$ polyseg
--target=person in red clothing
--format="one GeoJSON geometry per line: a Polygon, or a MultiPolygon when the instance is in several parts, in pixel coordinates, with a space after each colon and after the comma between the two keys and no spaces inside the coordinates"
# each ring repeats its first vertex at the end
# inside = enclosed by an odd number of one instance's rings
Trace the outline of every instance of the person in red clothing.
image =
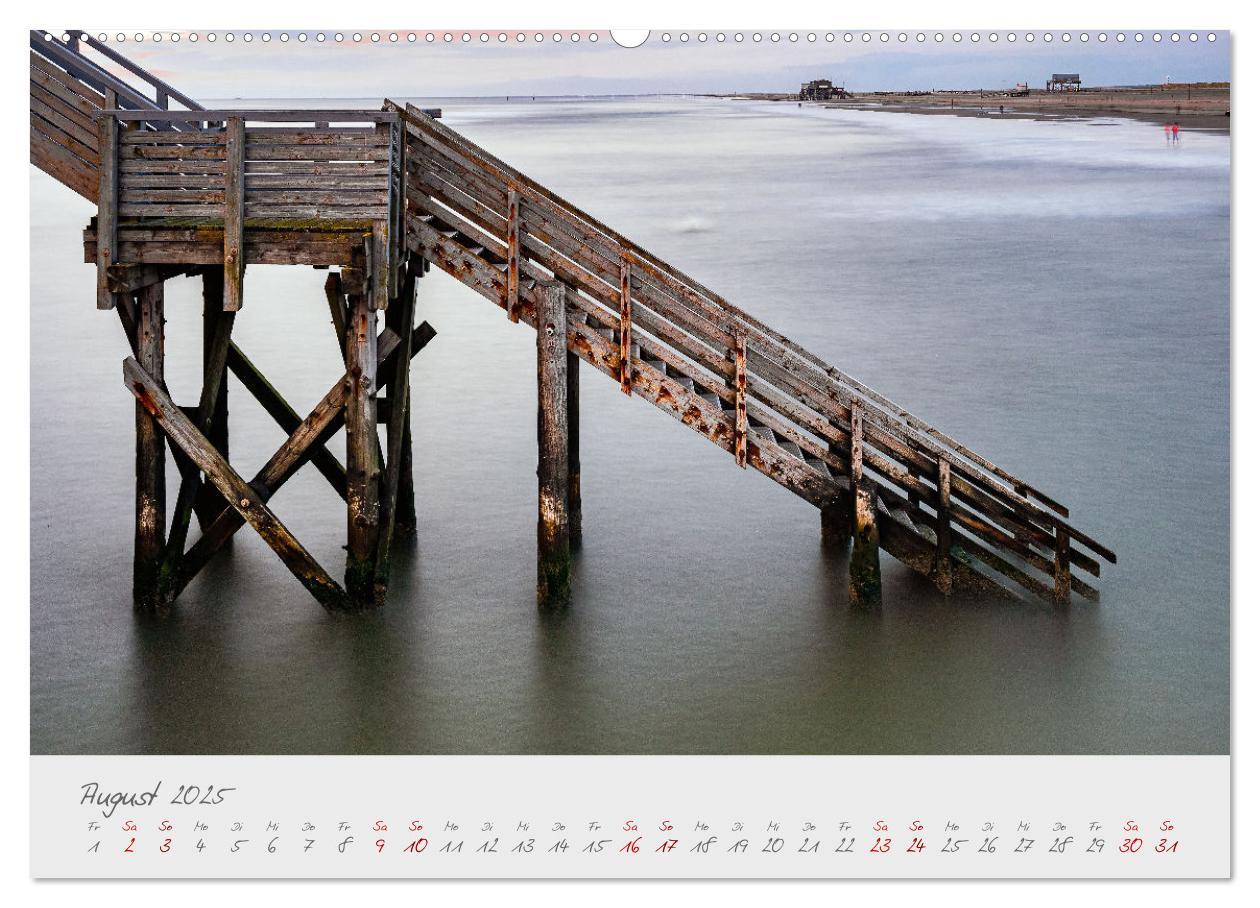
{"type": "Polygon", "coordinates": [[[1176,121],[1172,125],[1172,140],[1174,144],[1179,144],[1179,125],[1176,121]]]}

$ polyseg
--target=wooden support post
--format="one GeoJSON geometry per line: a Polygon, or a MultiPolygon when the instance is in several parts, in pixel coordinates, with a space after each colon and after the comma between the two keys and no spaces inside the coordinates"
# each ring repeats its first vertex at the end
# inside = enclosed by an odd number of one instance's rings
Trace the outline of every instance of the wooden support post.
{"type": "Polygon", "coordinates": [[[336,272],[330,272],[325,283],[325,290],[333,326],[343,358],[345,354],[346,324],[348,319],[341,275],[336,272]]]}
{"type": "Polygon", "coordinates": [[[951,553],[953,543],[951,517],[951,463],[941,456],[938,460],[938,498],[936,510],[936,527],[937,545],[933,573],[935,583],[939,591],[947,595],[952,592],[953,568],[953,561],[951,553]]]}
{"type": "MultiPolygon", "coordinates": [[[[852,503],[853,499],[851,488],[845,488],[831,502],[823,505],[821,509],[821,528],[823,550],[840,556],[848,551],[853,529],[852,503]]],[[[850,456],[850,450],[838,442],[833,441],[828,444],[828,452],[842,462],[846,462],[850,456]]],[[[836,420],[832,420],[831,425],[836,428],[841,428],[836,420]]]]}
{"type": "Polygon", "coordinates": [[[571,548],[575,549],[581,547],[582,535],[581,475],[580,458],[580,394],[579,371],[580,358],[575,353],[567,352],[565,369],[568,440],[568,472],[569,536],[571,548]]]}
{"type": "Polygon", "coordinates": [[[387,311],[390,297],[390,237],[389,222],[385,220],[373,221],[369,257],[370,261],[369,304],[372,311],[387,311]]]}
{"type": "Polygon", "coordinates": [[[346,347],[346,379],[350,384],[345,408],[347,496],[347,556],[345,578],[346,592],[357,605],[364,606],[374,604],[374,564],[379,527],[379,488],[380,472],[375,408],[377,357],[377,315],[366,292],[351,292],[346,347]]]}
{"type": "Polygon", "coordinates": [[[631,371],[631,296],[630,292],[631,272],[631,265],[628,258],[623,258],[620,267],[620,310],[619,343],[620,384],[622,392],[627,395],[632,394],[631,371]]]}
{"type": "Polygon", "coordinates": [[[569,601],[571,556],[568,516],[568,487],[567,366],[567,320],[564,285],[557,283],[546,286],[540,300],[537,321],[538,440],[538,462],[539,514],[537,536],[537,601],[540,606],[564,605],[569,601]]]}
{"type": "Polygon", "coordinates": [[[506,241],[507,251],[506,298],[505,305],[509,319],[513,324],[519,320],[519,262],[520,248],[519,233],[520,203],[518,190],[511,188],[507,194],[507,207],[506,241]]]}
{"type": "Polygon", "coordinates": [[[150,374],[131,356],[124,361],[124,381],[146,413],[212,481],[237,512],[248,521],[317,600],[330,609],[345,605],[344,593],[259,498],[257,494],[214,449],[179,407],[175,405],[150,374]]]}
{"type": "Polygon", "coordinates": [[[380,490],[380,528],[375,556],[375,582],[377,600],[383,599],[388,583],[390,568],[390,557],[395,528],[406,434],[404,428],[409,419],[411,350],[410,343],[415,304],[415,277],[409,273],[403,280],[400,294],[386,313],[386,323],[400,339],[401,345],[398,353],[393,360],[393,374],[389,386],[388,399],[390,406],[386,440],[387,452],[384,475],[380,490]]]}
{"type": "Polygon", "coordinates": [[[735,336],[734,350],[735,379],[734,383],[735,397],[735,423],[734,452],[737,465],[741,468],[747,468],[748,415],[747,408],[746,336],[741,332],[735,336]]]}
{"type": "Polygon", "coordinates": [[[114,296],[109,287],[109,268],[116,263],[117,248],[118,164],[118,145],[119,123],[113,116],[103,116],[98,123],[100,161],[97,224],[97,309],[107,310],[114,307],[114,296]]]}
{"type": "Polygon", "coordinates": [[[860,408],[855,404],[851,407],[850,424],[850,475],[853,497],[853,545],[849,566],[849,600],[851,605],[860,606],[879,605],[881,598],[881,577],[879,556],[878,501],[875,482],[863,477],[863,416],[860,408]]]}
{"type": "MultiPolygon", "coordinates": [[[[224,284],[224,273],[222,268],[207,265],[202,273],[203,285],[203,388],[212,381],[211,372],[218,360],[214,345],[217,331],[225,315],[222,307],[224,284]]],[[[207,438],[225,460],[229,460],[228,385],[225,375],[218,380],[218,395],[213,407],[213,417],[207,431],[207,438]]],[[[195,511],[199,524],[203,529],[229,505],[212,483],[206,481],[200,485],[195,503],[195,511]]],[[[226,361],[227,349],[222,352],[226,361]]]]}
{"type": "MultiPolygon", "coordinates": [[[[417,525],[414,478],[413,473],[412,400],[409,388],[407,400],[407,415],[403,422],[402,451],[399,466],[398,490],[394,515],[395,535],[408,537],[416,535],[417,525]]],[[[417,257],[408,261],[407,274],[417,283],[424,275],[424,260],[417,257]]],[[[418,304],[417,300],[413,305],[412,319],[418,304]]],[[[413,346],[413,359],[415,351],[413,346]]]]}
{"type": "Polygon", "coordinates": [[[1067,529],[1061,524],[1056,524],[1055,528],[1054,583],[1054,600],[1057,605],[1065,606],[1070,605],[1071,601],[1070,535],[1067,529]]]}
{"type": "Polygon", "coordinates": [[[239,311],[243,304],[243,277],[245,267],[243,241],[245,214],[244,185],[245,135],[244,120],[239,117],[231,117],[226,122],[226,140],[224,188],[224,288],[223,307],[225,311],[239,311]]]}
{"type": "MultiPolygon", "coordinates": [[[[137,606],[144,609],[159,608],[164,602],[160,581],[165,539],[166,511],[165,476],[165,446],[158,423],[147,409],[138,403],[136,409],[136,516],[133,570],[133,597],[137,606]]],[[[136,303],[136,330],[137,366],[159,387],[164,383],[164,284],[158,283],[138,291],[136,303]]]]}

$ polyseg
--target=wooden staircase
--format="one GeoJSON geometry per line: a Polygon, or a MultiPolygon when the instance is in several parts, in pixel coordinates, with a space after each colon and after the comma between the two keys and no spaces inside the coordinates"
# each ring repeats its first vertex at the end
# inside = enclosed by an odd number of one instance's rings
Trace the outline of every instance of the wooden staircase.
{"type": "MultiPolygon", "coordinates": [[[[824,538],[847,540],[876,545],[943,590],[1029,596],[1064,604],[1075,594],[1096,601],[1098,590],[1083,578],[1100,576],[1100,559],[1115,563],[1116,554],[1068,522],[1068,508],[818,357],[417,108],[385,102],[383,109],[402,130],[390,141],[387,219],[378,223],[365,259],[389,274],[368,282],[383,309],[409,258],[419,255],[504,309],[509,319],[534,326],[545,296],[563,287],[567,351],[731,454],[736,466],[755,469],[822,510],[824,538]]],[[[31,162],[89,200],[98,201],[102,160],[99,123],[106,119],[136,121],[176,150],[208,141],[179,135],[215,129],[211,112],[82,32],[68,42],[43,32],[31,32],[31,162]],[[148,124],[135,111],[155,111],[148,124]]],[[[176,267],[149,243],[145,268],[178,274],[221,260],[213,243],[176,267]]],[[[336,197],[313,213],[324,222],[347,199],[336,197]]],[[[352,179],[340,191],[346,196],[361,188],[352,179]]],[[[97,242],[92,226],[85,235],[85,248],[97,242]]],[[[225,218],[218,217],[218,236],[226,237],[225,218]]],[[[246,254],[259,245],[267,239],[246,241],[246,254]]],[[[328,454],[316,464],[339,467],[328,454]]],[[[290,263],[319,264],[308,257],[290,263]]]]}
{"type": "Polygon", "coordinates": [[[1065,603],[1072,592],[1094,601],[1098,591],[1076,573],[1100,576],[1098,556],[1114,564],[1116,554],[1067,522],[1068,508],[807,351],[699,283],[414,107],[391,105],[401,114],[405,133],[406,246],[506,310],[510,318],[532,324],[543,287],[557,281],[567,288],[569,351],[733,455],[737,464],[758,470],[844,524],[854,520],[855,481],[872,484],[879,546],[943,589],[1027,595],[1065,603]]]}

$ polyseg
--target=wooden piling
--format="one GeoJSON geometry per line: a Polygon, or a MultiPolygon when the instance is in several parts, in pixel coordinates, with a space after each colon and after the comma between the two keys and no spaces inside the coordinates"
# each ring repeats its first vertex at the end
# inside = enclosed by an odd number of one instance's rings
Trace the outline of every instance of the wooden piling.
{"type": "Polygon", "coordinates": [[[851,408],[850,423],[850,479],[852,486],[853,544],[849,565],[849,604],[856,606],[878,606],[881,600],[881,578],[879,556],[878,501],[875,482],[863,476],[863,414],[861,408],[855,405],[851,408]]]}
{"type": "Polygon", "coordinates": [[[1072,585],[1070,562],[1070,535],[1064,526],[1058,524],[1055,528],[1054,543],[1054,600],[1057,605],[1064,606],[1070,605],[1072,585]]]}
{"type": "Polygon", "coordinates": [[[567,390],[567,323],[564,285],[553,283],[545,288],[540,300],[537,321],[538,453],[539,514],[537,536],[537,601],[540,606],[564,605],[569,601],[571,556],[568,505],[569,440],[567,390]]]}
{"type": "Polygon", "coordinates": [[[953,540],[950,511],[951,507],[951,468],[949,462],[943,458],[938,458],[938,495],[935,532],[937,539],[937,544],[933,570],[933,579],[939,591],[949,595],[953,586],[952,550],[953,540]]]}
{"type": "MultiPolygon", "coordinates": [[[[844,489],[830,502],[823,505],[820,510],[821,537],[824,550],[831,554],[842,555],[848,552],[853,530],[852,497],[852,489],[844,489]]],[[[828,443],[828,453],[839,461],[844,462],[849,459],[850,451],[839,443],[833,441],[828,443]]],[[[840,428],[834,420],[830,424],[835,428],[840,428]]]]}
{"type": "Polygon", "coordinates": [[[375,585],[377,598],[382,601],[388,584],[391,550],[395,529],[404,447],[407,438],[404,428],[409,421],[410,387],[411,338],[415,304],[415,277],[410,273],[403,278],[398,298],[393,301],[386,312],[386,323],[400,339],[400,349],[393,361],[393,373],[388,392],[389,409],[387,426],[385,471],[380,485],[379,498],[380,527],[375,558],[375,585]]]}
{"type": "Polygon", "coordinates": [[[566,356],[566,365],[565,369],[568,440],[568,516],[570,545],[572,549],[580,548],[582,541],[582,520],[579,415],[580,394],[579,373],[580,358],[570,351],[566,356]]]}
{"type": "MultiPolygon", "coordinates": [[[[216,357],[214,346],[215,337],[224,315],[223,305],[224,273],[222,268],[207,265],[202,273],[203,287],[203,387],[212,381],[211,370],[215,367],[216,357]]],[[[213,416],[206,437],[225,460],[229,460],[228,383],[224,375],[219,383],[213,416]]],[[[195,503],[195,512],[199,525],[204,529],[229,505],[211,482],[207,481],[200,484],[195,503]]]]}
{"type": "MultiPolygon", "coordinates": [[[[133,598],[138,608],[152,610],[163,605],[160,579],[165,543],[166,507],[164,439],[158,423],[145,407],[136,403],[136,513],[133,570],[133,598]]],[[[137,363],[156,385],[164,383],[164,284],[157,283],[139,290],[136,300],[136,335],[137,363]]]]}
{"type": "Polygon", "coordinates": [[[881,601],[881,577],[879,557],[878,503],[875,483],[869,479],[864,479],[855,485],[853,513],[853,548],[850,556],[849,575],[849,604],[856,606],[878,606],[881,601]]]}
{"type": "MultiPolygon", "coordinates": [[[[393,516],[395,537],[409,537],[415,535],[417,526],[413,464],[411,415],[413,407],[410,392],[410,381],[408,372],[407,414],[402,424],[402,440],[397,491],[393,516]]],[[[413,322],[418,303],[414,298],[424,271],[423,259],[415,258],[408,263],[406,279],[414,285],[409,291],[412,295],[411,318],[413,322]]],[[[401,326],[401,318],[397,315],[387,315],[387,322],[397,333],[401,326]]],[[[391,390],[389,395],[393,396],[395,392],[391,390]]]]}
{"type": "Polygon", "coordinates": [[[368,293],[361,287],[350,291],[346,347],[346,364],[349,392],[345,408],[347,495],[347,549],[345,588],[352,601],[361,608],[375,603],[374,568],[379,526],[379,470],[375,404],[377,357],[377,316],[368,293]]]}

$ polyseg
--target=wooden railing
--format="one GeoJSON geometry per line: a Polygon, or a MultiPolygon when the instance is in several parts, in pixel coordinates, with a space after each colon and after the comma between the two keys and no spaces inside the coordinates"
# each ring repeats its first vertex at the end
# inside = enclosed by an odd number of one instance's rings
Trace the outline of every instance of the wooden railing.
{"type": "MultiPolygon", "coordinates": [[[[240,309],[245,221],[282,221],[294,227],[332,224],[349,230],[359,226],[372,235],[370,251],[381,309],[387,304],[390,266],[397,256],[389,235],[400,195],[396,148],[400,142],[398,114],[391,111],[320,110],[201,110],[202,128],[194,131],[171,129],[185,111],[113,110],[99,112],[100,187],[98,195],[97,253],[101,276],[114,263],[118,222],[122,219],[194,219],[223,223],[226,309],[240,309]]],[[[113,296],[103,282],[101,303],[107,307],[113,296]]]]}
{"type": "Polygon", "coordinates": [[[1053,601],[1066,602],[1072,591],[1094,600],[1098,592],[1071,571],[1100,575],[1098,556],[1114,563],[1114,553],[1067,522],[1068,508],[812,354],[698,282],[410,105],[404,112],[408,243],[503,306],[511,318],[532,318],[533,288],[557,280],[566,286],[572,311],[570,346],[633,391],[662,406],[661,394],[685,398],[685,410],[670,400],[676,416],[733,453],[740,465],[750,464],[822,508],[851,493],[855,478],[875,479],[882,508],[906,515],[907,524],[936,554],[901,557],[923,573],[938,576],[957,563],[985,565],[988,574],[1053,601]]]}

